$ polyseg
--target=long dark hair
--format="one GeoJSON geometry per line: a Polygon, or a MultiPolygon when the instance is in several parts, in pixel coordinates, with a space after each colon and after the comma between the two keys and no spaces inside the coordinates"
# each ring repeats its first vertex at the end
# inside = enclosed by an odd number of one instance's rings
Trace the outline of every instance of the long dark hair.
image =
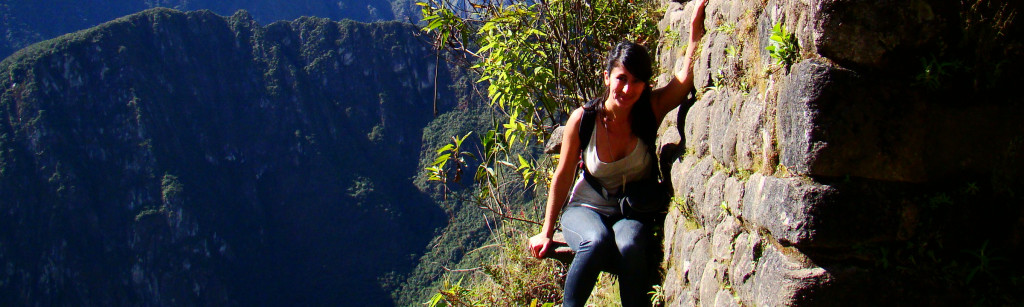
{"type": "MultiPolygon", "coordinates": [[[[630,114],[631,126],[632,131],[648,146],[655,146],[654,142],[656,135],[657,126],[651,102],[651,90],[650,81],[653,75],[652,61],[647,49],[643,46],[627,41],[622,41],[609,51],[605,64],[605,71],[610,72],[616,65],[620,65],[636,78],[645,81],[645,87],[637,102],[633,104],[630,114]]],[[[604,103],[610,95],[610,89],[606,87],[601,98],[593,100],[584,107],[595,108],[599,113],[604,111],[604,103]]]]}

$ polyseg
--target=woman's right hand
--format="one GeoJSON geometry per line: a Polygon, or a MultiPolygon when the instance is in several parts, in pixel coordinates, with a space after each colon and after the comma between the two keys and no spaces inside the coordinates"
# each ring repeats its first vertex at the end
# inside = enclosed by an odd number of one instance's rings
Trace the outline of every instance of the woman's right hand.
{"type": "Polygon", "coordinates": [[[528,246],[531,253],[535,258],[541,259],[545,257],[549,249],[552,244],[552,239],[543,233],[540,233],[530,238],[529,239],[528,246]]]}
{"type": "Polygon", "coordinates": [[[705,8],[707,4],[708,0],[698,0],[691,22],[690,42],[699,42],[705,33],[704,25],[705,13],[705,8]]]}

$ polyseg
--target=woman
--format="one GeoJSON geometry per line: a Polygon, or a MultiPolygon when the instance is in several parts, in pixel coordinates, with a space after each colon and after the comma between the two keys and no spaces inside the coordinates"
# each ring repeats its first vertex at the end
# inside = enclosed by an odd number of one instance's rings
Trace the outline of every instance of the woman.
{"type": "MultiPolygon", "coordinates": [[[[602,269],[611,268],[619,273],[620,292],[623,306],[642,306],[650,303],[648,299],[646,252],[649,230],[642,221],[624,217],[614,199],[604,197],[618,192],[624,183],[641,178],[656,170],[656,164],[646,148],[655,144],[646,144],[639,136],[649,134],[651,139],[656,128],[667,113],[681,104],[689,92],[694,89],[692,67],[694,49],[704,34],[703,23],[706,0],[699,0],[691,22],[691,32],[684,59],[685,68],[675,73],[675,77],[664,87],[652,91],[649,81],[652,76],[651,60],[645,47],[626,42],[618,44],[609,54],[603,76],[607,88],[605,97],[590,106],[596,109],[597,115],[590,140],[583,152],[585,166],[606,191],[598,191],[581,176],[573,185],[567,208],[561,217],[562,229],[568,244],[576,253],[566,277],[563,305],[567,307],[584,306],[602,269]]],[[[580,123],[585,109],[579,107],[570,115],[563,138],[560,157],[549,192],[542,232],[529,239],[529,248],[534,257],[543,258],[550,249],[555,219],[562,209],[579,159],[580,145],[580,123]]]]}

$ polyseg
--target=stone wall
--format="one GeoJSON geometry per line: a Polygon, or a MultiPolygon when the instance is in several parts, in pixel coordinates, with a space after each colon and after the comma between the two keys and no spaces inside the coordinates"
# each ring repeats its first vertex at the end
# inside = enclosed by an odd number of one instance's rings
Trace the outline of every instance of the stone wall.
{"type": "MultiPolygon", "coordinates": [[[[1024,132],[1019,98],[1005,98],[1015,80],[1020,80],[1020,41],[1012,38],[1020,29],[1011,22],[1017,5],[959,4],[936,0],[886,1],[806,0],[710,0],[706,10],[706,30],[695,61],[696,102],[670,113],[660,129],[659,154],[676,196],[665,225],[664,287],[668,305],[737,306],[907,304],[943,304],[1020,299],[1012,284],[1024,281],[1020,265],[1008,260],[1019,254],[1024,224],[1019,158],[1024,132]],[[781,63],[767,53],[773,26],[779,22],[796,37],[798,55],[792,64],[781,63]]],[[[694,2],[666,2],[667,11],[658,28],[664,30],[658,57],[663,73],[658,82],[664,85],[681,63],[694,2]]]]}

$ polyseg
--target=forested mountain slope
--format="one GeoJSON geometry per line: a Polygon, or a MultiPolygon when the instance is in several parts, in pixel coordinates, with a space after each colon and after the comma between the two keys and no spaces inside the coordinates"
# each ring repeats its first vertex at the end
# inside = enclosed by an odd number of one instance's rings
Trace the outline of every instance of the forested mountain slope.
{"type": "Polygon", "coordinates": [[[28,47],[0,63],[0,297],[12,304],[73,305],[388,305],[398,277],[409,271],[436,229],[444,223],[444,213],[412,184],[420,154],[422,129],[433,115],[436,80],[439,107],[450,109],[457,97],[449,87],[454,77],[447,67],[435,67],[435,53],[417,35],[415,26],[393,22],[368,24],[305,18],[262,26],[245,12],[226,18],[207,11],[184,13],[167,9],[154,9],[28,47]]]}

